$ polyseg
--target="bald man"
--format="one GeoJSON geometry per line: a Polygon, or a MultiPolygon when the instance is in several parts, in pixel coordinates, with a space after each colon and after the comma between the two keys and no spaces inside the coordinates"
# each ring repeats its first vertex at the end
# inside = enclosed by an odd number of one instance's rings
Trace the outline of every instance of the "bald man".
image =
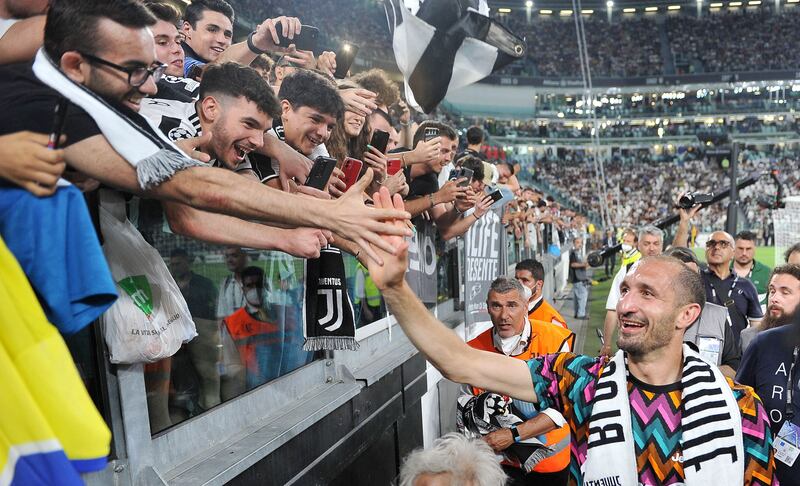
{"type": "Polygon", "coordinates": [[[709,267],[703,270],[702,274],[706,289],[706,301],[727,307],[729,312],[734,337],[739,347],[740,333],[750,325],[757,325],[763,316],[756,287],[749,280],[739,277],[735,272],[731,272],[731,263],[734,257],[734,238],[723,230],[712,233],[706,244],[705,256],[709,267]]]}

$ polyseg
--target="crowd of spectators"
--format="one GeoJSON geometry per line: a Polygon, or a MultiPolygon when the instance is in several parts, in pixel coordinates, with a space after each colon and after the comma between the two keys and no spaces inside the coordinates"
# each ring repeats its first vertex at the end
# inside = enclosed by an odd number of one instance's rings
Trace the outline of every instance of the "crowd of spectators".
{"type": "MultiPolygon", "coordinates": [[[[612,222],[617,226],[654,221],[674,213],[674,206],[680,194],[686,191],[720,193],[729,187],[728,171],[718,159],[702,157],[697,150],[670,157],[661,156],[657,162],[647,149],[615,156],[603,166],[606,184],[607,206],[612,222]]],[[[596,214],[602,214],[602,189],[598,186],[593,163],[583,152],[560,150],[557,157],[539,159],[534,163],[532,178],[568,201],[570,206],[587,208],[596,214]]],[[[776,148],[767,151],[750,148],[745,151],[740,171],[743,177],[756,173],[777,170],[788,195],[800,194],[800,154],[796,150],[776,148]]],[[[763,177],[756,183],[740,192],[742,211],[749,223],[766,231],[769,224],[767,206],[759,204],[774,198],[777,188],[768,177],[763,177]]],[[[727,205],[723,201],[700,212],[695,221],[700,231],[713,231],[724,218],[727,205]]]]}
{"type": "Polygon", "coordinates": [[[673,54],[679,61],[681,57],[689,63],[690,71],[711,72],[740,72],[764,70],[793,70],[800,67],[800,53],[786,44],[800,19],[800,14],[794,9],[783,12],[779,15],[764,9],[752,10],[744,9],[739,11],[707,15],[699,19],[691,17],[669,17],[666,24],[673,54]]]}
{"type": "MultiPolygon", "coordinates": [[[[653,17],[619,18],[610,23],[602,16],[585,16],[583,20],[592,75],[596,77],[635,77],[665,74],[667,60],[663,58],[662,41],[667,38],[677,72],[706,73],[794,69],[800,66],[800,55],[786,45],[798,17],[797,11],[791,10],[776,14],[769,8],[706,13],[700,18],[690,15],[669,15],[663,25],[653,17]]],[[[366,59],[389,61],[393,60],[390,30],[382,2],[374,0],[351,1],[345,9],[335,2],[234,0],[233,4],[245,19],[254,22],[269,13],[302,17],[307,24],[317,26],[323,35],[322,45],[334,49],[345,40],[361,45],[361,55],[366,59]]],[[[509,65],[503,72],[507,74],[546,77],[581,77],[574,18],[538,16],[535,11],[530,20],[524,15],[501,15],[498,19],[527,41],[529,48],[527,60],[509,65]]]]}
{"type": "MultiPolygon", "coordinates": [[[[767,121],[754,117],[747,117],[740,119],[728,119],[719,124],[715,118],[711,124],[705,119],[697,119],[680,123],[673,120],[664,120],[657,123],[633,123],[623,120],[599,121],[599,135],[603,138],[628,138],[651,137],[693,136],[699,133],[760,134],[795,133],[798,128],[797,122],[791,115],[767,121]]],[[[552,120],[540,123],[533,120],[507,120],[493,119],[489,121],[483,121],[484,126],[490,135],[502,137],[527,137],[537,139],[561,139],[590,138],[592,134],[590,123],[571,124],[552,120]]]]}

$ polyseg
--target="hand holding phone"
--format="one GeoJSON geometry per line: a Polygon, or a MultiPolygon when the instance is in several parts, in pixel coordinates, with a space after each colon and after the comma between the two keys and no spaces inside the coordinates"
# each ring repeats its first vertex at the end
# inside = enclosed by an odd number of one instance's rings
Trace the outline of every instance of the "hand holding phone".
{"type": "Polygon", "coordinates": [[[426,142],[438,137],[439,135],[439,129],[435,127],[427,127],[425,128],[424,137],[424,141],[426,142]]]}
{"type": "Polygon", "coordinates": [[[346,187],[345,191],[349,189],[351,186],[357,182],[363,166],[363,161],[349,157],[347,157],[344,162],[342,166],[342,170],[344,173],[344,180],[346,187]]]}
{"type": "Polygon", "coordinates": [[[381,153],[385,154],[387,149],[389,138],[389,133],[383,130],[375,129],[374,131],[369,145],[376,149],[381,153]]]}
{"type": "Polygon", "coordinates": [[[387,164],[387,175],[394,175],[402,169],[402,159],[388,159],[387,164]]]}
{"type": "Polygon", "coordinates": [[[498,189],[489,194],[494,204],[498,201],[503,198],[502,192],[498,189]]]}
{"type": "Polygon", "coordinates": [[[304,185],[320,190],[323,190],[330,178],[337,163],[336,159],[328,157],[320,156],[315,161],[304,185]]]}
{"type": "Polygon", "coordinates": [[[333,75],[335,79],[344,79],[350,69],[359,50],[359,46],[345,41],[336,53],[336,69],[333,75]]]}
{"type": "Polygon", "coordinates": [[[291,39],[283,35],[283,28],[282,23],[276,23],[275,27],[279,40],[278,46],[287,48],[292,44],[294,44],[297,50],[310,51],[314,51],[316,48],[320,30],[315,27],[307,25],[301,25],[300,34],[295,36],[291,39]]]}

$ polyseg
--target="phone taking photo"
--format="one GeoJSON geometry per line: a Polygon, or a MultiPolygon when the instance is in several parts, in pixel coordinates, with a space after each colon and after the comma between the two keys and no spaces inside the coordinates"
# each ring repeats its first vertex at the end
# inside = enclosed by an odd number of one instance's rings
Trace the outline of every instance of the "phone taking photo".
{"type": "Polygon", "coordinates": [[[325,186],[328,182],[337,164],[337,160],[329,157],[320,156],[315,161],[304,185],[320,190],[323,190],[325,186]]]}
{"type": "Polygon", "coordinates": [[[54,120],[52,129],[48,139],[48,148],[54,150],[58,148],[60,139],[64,128],[69,101],[65,98],[60,98],[54,109],[54,120]]]}
{"type": "Polygon", "coordinates": [[[359,50],[359,46],[345,41],[336,53],[336,69],[334,73],[334,78],[339,79],[344,79],[349,71],[359,50]]]}
{"type": "Polygon", "coordinates": [[[369,145],[376,149],[385,155],[388,144],[389,138],[389,133],[375,128],[369,145]]]}
{"type": "Polygon", "coordinates": [[[344,162],[342,166],[342,170],[344,173],[344,180],[346,187],[345,191],[350,189],[349,188],[357,182],[363,166],[363,161],[349,157],[347,157],[344,162]]]}
{"type": "Polygon", "coordinates": [[[319,36],[319,30],[315,27],[307,25],[301,25],[301,29],[300,34],[291,39],[284,36],[281,23],[277,23],[275,26],[279,39],[279,46],[288,48],[290,44],[294,44],[297,50],[308,51],[313,51],[316,49],[319,36]]]}
{"type": "Polygon", "coordinates": [[[458,179],[464,178],[465,179],[458,183],[458,187],[467,187],[471,183],[473,175],[473,170],[468,168],[461,168],[460,173],[457,178],[458,179]]]}
{"type": "Polygon", "coordinates": [[[501,192],[502,191],[498,189],[491,193],[489,195],[493,202],[493,204],[503,198],[503,196],[501,192]]]}

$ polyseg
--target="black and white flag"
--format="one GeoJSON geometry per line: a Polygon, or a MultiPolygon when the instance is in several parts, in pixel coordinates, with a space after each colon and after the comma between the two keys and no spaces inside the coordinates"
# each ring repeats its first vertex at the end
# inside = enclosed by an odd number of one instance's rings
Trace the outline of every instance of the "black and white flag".
{"type": "Polygon", "coordinates": [[[394,24],[393,47],[397,64],[404,77],[406,99],[413,108],[429,113],[443,100],[450,89],[457,89],[477,82],[513,61],[524,57],[526,50],[525,42],[500,23],[487,16],[488,11],[485,0],[425,0],[414,15],[407,5],[420,3],[417,0],[391,0],[394,24]]]}

